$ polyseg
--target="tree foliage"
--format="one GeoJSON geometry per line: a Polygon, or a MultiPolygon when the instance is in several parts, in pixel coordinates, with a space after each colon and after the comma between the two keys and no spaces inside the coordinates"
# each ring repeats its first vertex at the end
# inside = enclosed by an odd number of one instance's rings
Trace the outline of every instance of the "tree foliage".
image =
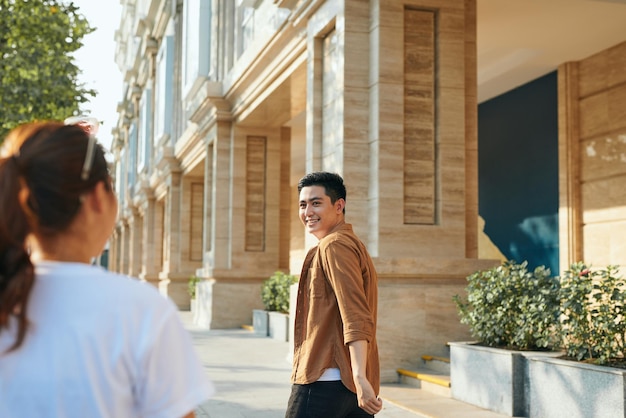
{"type": "Polygon", "coordinates": [[[35,120],[52,119],[61,120],[78,112],[83,104],[97,93],[93,90],[88,89],[77,80],[81,70],[76,66],[73,53],[83,46],[82,38],[94,30],[72,2],[67,3],[60,0],[0,0],[0,143],[8,131],[19,124],[35,120]]]}

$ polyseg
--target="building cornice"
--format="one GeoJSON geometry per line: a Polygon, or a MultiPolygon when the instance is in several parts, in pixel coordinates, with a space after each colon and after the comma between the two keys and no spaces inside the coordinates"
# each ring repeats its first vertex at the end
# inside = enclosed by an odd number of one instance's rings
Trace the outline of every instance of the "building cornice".
{"type": "Polygon", "coordinates": [[[240,74],[231,73],[232,79],[224,81],[225,94],[224,98],[232,104],[232,114],[234,120],[241,120],[255,108],[257,103],[272,92],[275,88],[299,66],[306,62],[307,40],[306,26],[297,27],[286,23],[246,67],[240,74]]]}
{"type": "Polygon", "coordinates": [[[156,38],[159,39],[164,36],[171,18],[172,7],[171,0],[161,0],[156,10],[154,18],[154,26],[151,35],[156,38]]]}

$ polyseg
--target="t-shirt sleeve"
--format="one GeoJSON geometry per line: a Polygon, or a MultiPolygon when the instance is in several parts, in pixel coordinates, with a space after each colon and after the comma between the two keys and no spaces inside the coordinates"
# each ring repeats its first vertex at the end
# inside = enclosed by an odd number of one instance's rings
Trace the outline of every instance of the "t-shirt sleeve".
{"type": "Polygon", "coordinates": [[[214,386],[207,376],[203,367],[193,346],[189,332],[185,330],[171,301],[165,300],[166,307],[159,315],[162,319],[155,328],[151,344],[145,349],[140,363],[145,368],[139,372],[141,377],[137,387],[139,407],[142,417],[161,418],[181,417],[190,412],[214,393],[214,386]]]}

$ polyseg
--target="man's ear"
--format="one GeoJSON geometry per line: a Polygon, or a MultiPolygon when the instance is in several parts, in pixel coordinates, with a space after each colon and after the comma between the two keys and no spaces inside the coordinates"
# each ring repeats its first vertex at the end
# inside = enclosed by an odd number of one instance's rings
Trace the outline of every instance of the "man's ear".
{"type": "Polygon", "coordinates": [[[345,201],[343,198],[339,198],[335,203],[335,206],[337,210],[337,213],[342,213],[345,207],[346,202],[345,201]]]}

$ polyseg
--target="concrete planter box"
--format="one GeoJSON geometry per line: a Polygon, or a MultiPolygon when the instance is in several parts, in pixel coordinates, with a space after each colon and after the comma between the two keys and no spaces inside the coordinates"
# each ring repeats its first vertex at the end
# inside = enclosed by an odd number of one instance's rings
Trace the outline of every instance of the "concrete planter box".
{"type": "Polygon", "coordinates": [[[288,341],[289,329],[289,315],[285,313],[277,312],[273,312],[268,312],[269,322],[269,336],[274,339],[281,341],[286,342],[288,341]]]}
{"type": "Polygon", "coordinates": [[[467,342],[454,342],[450,344],[451,363],[450,367],[451,389],[452,398],[496,412],[510,416],[528,416],[529,410],[529,382],[528,357],[543,356],[561,356],[561,352],[518,351],[487,347],[467,342]]]}
{"type": "Polygon", "coordinates": [[[268,311],[264,310],[257,309],[253,309],[253,327],[255,334],[262,336],[269,336],[269,324],[268,311]]]}
{"type": "Polygon", "coordinates": [[[546,417],[587,418],[602,418],[625,417],[626,377],[626,370],[616,368],[594,365],[556,358],[532,357],[529,361],[529,370],[531,383],[529,396],[530,400],[530,418],[546,417]]]}

